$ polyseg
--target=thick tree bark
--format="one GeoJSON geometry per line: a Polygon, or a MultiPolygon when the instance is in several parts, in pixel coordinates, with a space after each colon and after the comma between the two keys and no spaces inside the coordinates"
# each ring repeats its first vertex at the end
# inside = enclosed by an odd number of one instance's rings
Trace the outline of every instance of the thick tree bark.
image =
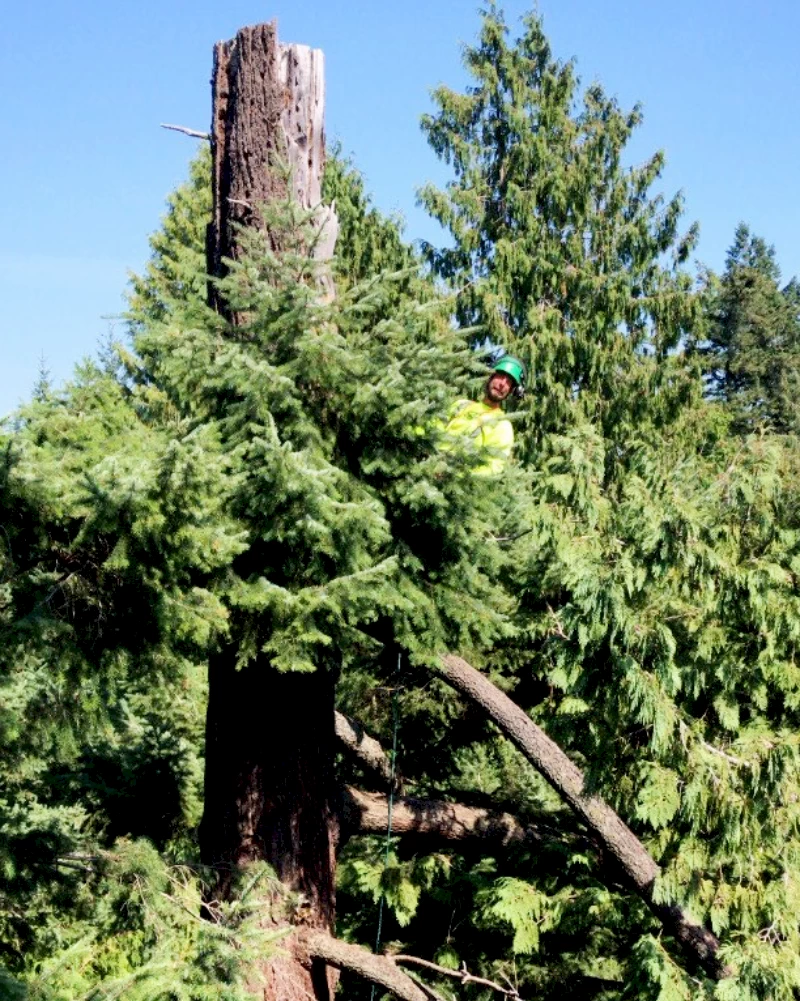
{"type": "Polygon", "coordinates": [[[653,898],[654,883],[661,870],[639,840],[615,812],[601,798],[586,793],[583,774],[554,741],[529,719],[526,713],[483,675],[460,657],[446,654],[441,660],[442,675],[455,689],[484,708],[498,726],[596,835],[610,857],[616,861],[627,880],[669,931],[715,980],[731,974],[719,959],[719,941],[710,931],[691,919],[678,905],[658,903],[653,898]]]}
{"type": "Polygon", "coordinates": [[[288,888],[304,894],[308,923],[330,929],[333,925],[335,903],[333,881],[338,824],[335,806],[338,799],[334,773],[335,739],[331,724],[335,680],[323,669],[313,674],[283,674],[260,662],[237,671],[233,651],[225,649],[210,660],[205,783],[205,806],[200,835],[204,863],[214,866],[219,875],[219,891],[226,895],[237,870],[251,862],[267,861],[288,888]]]}
{"type": "MultiPolygon", "coordinates": [[[[334,778],[335,738],[333,727],[334,678],[323,669],[313,674],[281,674],[263,662],[236,670],[234,651],[223,650],[210,661],[204,811],[200,834],[202,860],[219,874],[214,894],[225,898],[232,889],[236,875],[253,862],[265,861],[273,867],[285,890],[301,895],[289,918],[298,924],[333,931],[335,911],[335,855],[338,836],[338,788],[334,778]]],[[[300,998],[329,999],[332,986],[322,963],[307,965],[289,951],[274,958],[261,973],[269,986],[256,994],[268,1001],[293,1001],[300,998]]],[[[287,918],[279,896],[268,919],[279,923],[287,918]]]]}
{"type": "MultiPolygon", "coordinates": [[[[213,109],[211,133],[213,213],[208,233],[207,250],[209,275],[219,278],[227,272],[227,259],[240,259],[239,227],[267,229],[262,213],[263,206],[290,196],[303,208],[315,211],[322,232],[313,254],[322,261],[331,258],[339,226],[332,210],[321,206],[321,186],[325,155],[324,128],[324,53],[302,45],[283,45],[278,42],[276,22],[241,29],[234,40],[215,45],[212,77],[213,109]]],[[[209,290],[210,301],[223,315],[232,316],[213,284],[209,290]]],[[[320,276],[323,298],[332,296],[332,279],[323,272],[320,276]]],[[[277,235],[269,233],[272,248],[279,249],[277,235]]]]}
{"type": "MultiPolygon", "coordinates": [[[[514,816],[508,813],[439,800],[402,797],[394,800],[392,806],[392,834],[397,835],[418,835],[425,838],[451,844],[469,842],[483,845],[488,852],[515,844],[535,846],[548,842],[570,840],[569,835],[558,838],[550,831],[544,831],[534,824],[523,824],[514,816]]],[[[346,837],[351,834],[385,834],[387,829],[389,801],[385,795],[367,792],[348,786],[344,791],[342,817],[342,836],[346,837]]]]}
{"type": "MultiPolygon", "coordinates": [[[[313,674],[281,674],[262,658],[237,671],[235,648],[228,648],[215,655],[210,665],[204,813],[200,834],[202,859],[218,873],[217,895],[230,894],[237,872],[258,860],[269,863],[293,898],[292,922],[327,932],[333,929],[335,896],[334,889],[338,791],[334,779],[334,677],[323,667],[313,674]]],[[[241,29],[234,40],[215,46],[213,71],[212,158],[213,213],[207,239],[208,271],[213,278],[224,277],[229,261],[241,259],[241,228],[265,230],[274,250],[280,250],[278,235],[270,232],[262,208],[273,201],[291,198],[315,213],[318,227],[328,223],[320,238],[311,240],[309,250],[318,258],[330,257],[336,234],[335,217],[319,208],[324,155],[322,53],[304,46],[279,45],[275,23],[241,29]]],[[[288,951],[271,961],[252,978],[251,994],[267,1001],[330,1001],[334,974],[324,963],[288,951]]],[[[246,319],[229,309],[213,280],[209,288],[210,303],[236,327],[246,319]]],[[[287,919],[277,898],[267,920],[279,924],[287,919]]],[[[331,295],[323,274],[321,296],[331,295]]]]}

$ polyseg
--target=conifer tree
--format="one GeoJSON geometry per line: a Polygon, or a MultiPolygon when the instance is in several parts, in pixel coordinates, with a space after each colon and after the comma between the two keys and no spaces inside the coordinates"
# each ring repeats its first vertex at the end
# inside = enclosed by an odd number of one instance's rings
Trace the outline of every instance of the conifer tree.
{"type": "MultiPolygon", "coordinates": [[[[132,332],[142,329],[151,321],[162,321],[178,312],[188,325],[213,321],[208,312],[208,279],[206,256],[206,231],[211,210],[210,159],[208,147],[203,146],[189,164],[189,178],[168,197],[168,207],[160,228],[149,238],[151,257],[142,274],[131,274],[127,316],[132,332]]],[[[420,272],[419,260],[412,247],[403,241],[399,220],[383,216],[372,204],[359,171],[343,155],[338,146],[328,151],[323,177],[322,192],[326,204],[335,204],[339,223],[335,266],[339,279],[345,288],[384,272],[409,272],[394,283],[399,295],[415,282],[414,295],[418,298],[429,296],[420,272]]]]}
{"type": "Polygon", "coordinates": [[[782,288],[774,250],[741,223],[727,255],[725,271],[720,279],[708,278],[707,289],[709,298],[706,337],[698,347],[704,359],[710,395],[727,403],[734,416],[734,427],[745,432],[762,425],[783,433],[799,430],[798,395],[800,372],[800,314],[796,280],[782,288]]]}
{"type": "MultiPolygon", "coordinates": [[[[185,869],[166,871],[149,846],[112,838],[142,833],[170,860],[196,861],[198,719],[205,663],[233,650],[256,695],[266,671],[291,681],[316,670],[335,683],[342,756],[330,761],[342,797],[329,820],[339,828],[337,921],[342,950],[314,954],[343,965],[354,942],[372,948],[382,901],[383,974],[413,962],[423,977],[467,996],[644,998],[788,1001],[798,989],[797,687],[797,455],[781,436],[733,440],[724,409],[700,399],[699,384],[669,352],[698,309],[681,274],[663,268],[658,255],[676,245],[677,202],[661,217],[645,190],[658,165],[625,175],[620,166],[627,120],[598,92],[571,118],[572,70],[554,63],[535,19],[517,49],[507,45],[498,13],[490,9],[473,62],[490,82],[492,52],[505,89],[440,95],[446,107],[432,132],[457,157],[452,201],[456,248],[430,254],[443,274],[472,282],[455,301],[462,324],[482,321],[491,338],[536,363],[516,463],[499,482],[471,474],[475,455],[436,447],[448,402],[475,388],[474,330],[450,324],[453,299],[443,301],[407,270],[414,257],[353,187],[336,302],[318,302],[305,214],[290,204],[273,204],[269,223],[283,232],[279,252],[255,232],[223,288],[244,323],[233,327],[203,308],[195,281],[177,266],[203,231],[192,218],[155,243],[154,266],[135,289],[134,341],[121,374],[85,368],[65,395],[43,393],[5,433],[0,670],[4,763],[0,767],[0,819],[10,916],[0,930],[15,989],[63,998],[135,989],[142,999],[252,996],[269,942],[235,895],[210,936],[179,916],[199,906],[198,888],[185,869]],[[591,792],[616,808],[661,869],[650,903],[634,890],[587,818],[574,812],[466,691],[453,691],[435,667],[448,648],[468,657],[568,754],[591,792]],[[658,914],[660,903],[702,922],[723,941],[718,966],[685,954],[658,914]],[[138,770],[179,779],[157,797],[174,808],[142,819],[138,770]],[[506,146],[549,170],[512,175],[515,158],[490,159],[506,146]],[[461,136],[493,108],[477,160],[461,136]],[[42,931],[18,947],[28,907],[42,917],[42,931]],[[398,750],[390,805],[387,760],[369,735],[398,750]],[[528,268],[521,249],[545,255],[528,268]]],[[[301,927],[307,900],[271,883],[270,926],[301,927]]],[[[239,699],[232,722],[257,734],[275,707],[239,699]]],[[[346,996],[363,998],[371,988],[351,977],[346,996]]],[[[419,999],[405,978],[383,987],[419,999]]]]}
{"type": "Polygon", "coordinates": [[[339,224],[335,263],[345,284],[356,284],[384,271],[395,272],[408,269],[416,274],[419,270],[419,260],[413,248],[403,240],[400,219],[383,216],[371,203],[363,179],[356,168],[342,153],[341,147],[337,145],[328,151],[323,175],[322,194],[324,201],[335,206],[339,224]]]}
{"type": "MultiPolygon", "coordinates": [[[[3,764],[0,773],[0,839],[3,861],[1,948],[7,973],[30,977],[44,997],[63,998],[118,977],[150,983],[168,975],[162,960],[171,949],[192,949],[185,933],[192,930],[177,912],[142,929],[143,910],[136,898],[141,862],[162,884],[172,879],[164,862],[153,863],[153,847],[113,848],[119,836],[147,837],[169,856],[198,818],[200,726],[196,715],[205,684],[193,647],[191,604],[180,600],[169,570],[171,549],[193,547],[190,537],[207,507],[196,491],[216,481],[214,469],[191,483],[192,456],[169,443],[175,427],[166,419],[155,425],[130,405],[129,391],[95,365],[84,365],[66,390],[48,392],[23,409],[3,435],[2,550],[2,602],[0,617],[3,764]],[[163,513],[177,497],[170,484],[178,468],[184,517],[165,525],[163,513]],[[102,886],[125,912],[121,915],[94,894],[102,886]],[[163,640],[177,625],[176,613],[184,624],[179,643],[163,640]],[[159,514],[157,497],[167,502],[159,514]]],[[[198,891],[184,880],[187,895],[198,891]]]]}
{"type": "Polygon", "coordinates": [[[194,318],[202,316],[207,307],[206,231],[211,211],[210,154],[204,145],[190,163],[188,179],[171,194],[161,228],[150,237],[151,256],[143,275],[131,274],[131,287],[128,298],[129,322],[139,328],[148,321],[162,321],[176,308],[194,318]]]}
{"type": "Polygon", "coordinates": [[[670,414],[678,387],[670,386],[669,366],[651,364],[651,355],[662,360],[691,328],[697,309],[688,275],[678,269],[695,244],[695,228],[680,236],[681,196],[667,200],[650,190],[659,179],[665,159],[660,152],[634,168],[625,166],[628,141],[643,117],[639,106],[626,113],[596,83],[580,93],[574,65],[554,58],[538,15],[526,16],[522,36],[513,43],[498,7],[492,2],[483,16],[478,45],[466,48],[464,60],[473,82],[464,94],[440,86],[433,92],[438,111],[423,118],[423,127],[436,154],[452,166],[453,178],[444,192],[427,185],[420,193],[421,202],[452,235],[453,247],[426,250],[435,272],[460,291],[457,314],[462,324],[479,323],[491,342],[519,356],[530,369],[528,440],[531,448],[545,431],[562,430],[579,416],[599,422],[606,433],[655,416],[649,396],[664,397],[664,414],[670,414]]]}
{"type": "MultiPolygon", "coordinates": [[[[147,775],[111,777],[108,769],[124,757],[128,710],[140,696],[140,722],[162,720],[174,736],[180,705],[172,694],[204,660],[233,648],[241,675],[258,681],[265,671],[290,680],[314,670],[331,678],[396,644],[420,657],[461,641],[482,642],[504,629],[504,597],[489,586],[501,554],[492,532],[496,504],[490,485],[470,482],[476,455],[436,452],[434,430],[454,388],[472,375],[472,356],[431,291],[421,303],[397,291],[409,282],[407,272],[370,278],[325,307],[315,300],[316,262],[308,254],[310,218],[288,203],[274,208],[273,232],[284,226],[280,254],[253,236],[251,250],[223,285],[237,313],[249,317],[245,332],[180,302],[168,284],[169,308],[151,310],[135,327],[134,352],[123,352],[124,378],[88,367],[66,393],[38,402],[21,414],[9,439],[8,504],[21,517],[20,496],[41,521],[22,573],[9,570],[3,677],[10,685],[22,669],[25,686],[38,659],[44,672],[64,678],[66,704],[74,691],[98,700],[96,727],[74,738],[63,762],[51,756],[46,766],[62,770],[75,823],[49,842],[38,833],[39,857],[9,845],[9,856],[44,869],[87,850],[78,833],[83,816],[105,825],[94,837],[141,833],[165,848],[177,831],[150,823],[135,802],[147,780],[158,821],[167,799],[147,775]],[[110,797],[93,797],[77,777],[84,768],[96,783],[104,768],[110,797]],[[474,622],[459,591],[465,584],[484,612],[474,622]],[[189,328],[189,315],[212,322],[189,328]],[[31,613],[38,627],[28,636],[31,613]]],[[[241,702],[232,721],[241,728],[249,711],[257,728],[274,705],[241,702]]],[[[31,970],[48,946],[42,941],[18,959],[20,972],[31,970]]],[[[163,773],[181,773],[180,748],[160,758],[163,773]]],[[[60,803],[44,778],[37,787],[51,809],[60,803]]],[[[87,705],[75,701],[76,720],[64,720],[67,735],[79,724],[87,705]]],[[[167,240],[155,252],[174,260],[176,248],[167,240]]],[[[177,803],[185,832],[193,805],[177,803]]],[[[81,926],[73,921],[67,941],[76,940],[81,926]]],[[[11,539],[8,552],[20,556],[20,542],[11,539]]],[[[42,822],[30,813],[23,818],[28,826],[42,822]]],[[[23,701],[21,715],[35,710],[23,701]]]]}

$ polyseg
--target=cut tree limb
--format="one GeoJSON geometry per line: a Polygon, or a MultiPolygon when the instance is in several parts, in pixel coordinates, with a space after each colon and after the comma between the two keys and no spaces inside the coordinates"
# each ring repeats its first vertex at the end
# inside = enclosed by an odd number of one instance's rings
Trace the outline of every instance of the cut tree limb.
{"type": "Polygon", "coordinates": [[[655,902],[653,886],[661,870],[639,840],[609,805],[597,796],[586,794],[583,774],[554,741],[529,719],[525,712],[482,674],[459,656],[448,654],[440,659],[441,671],[446,681],[463,695],[484,708],[495,723],[596,835],[604,848],[620,867],[629,882],[663,924],[694,957],[711,977],[718,980],[730,975],[732,971],[724,966],[719,956],[719,940],[707,929],[693,920],[678,905],[655,902]]]}
{"type": "MultiPolygon", "coordinates": [[[[383,779],[388,786],[392,781],[392,766],[389,756],[384,750],[379,741],[367,734],[363,727],[359,722],[337,711],[335,711],[335,730],[336,736],[340,743],[370,771],[375,773],[383,779]]],[[[403,782],[395,770],[394,790],[399,791],[403,782]]]]}
{"type": "Polygon", "coordinates": [[[340,970],[350,971],[389,991],[402,1001],[430,1001],[438,996],[428,987],[424,988],[398,967],[392,958],[371,953],[360,947],[340,940],[319,932],[304,935],[303,942],[310,956],[319,959],[340,970]]]}
{"type": "MultiPolygon", "coordinates": [[[[468,841],[492,843],[496,846],[525,845],[534,846],[556,841],[564,843],[570,836],[558,836],[533,824],[523,824],[509,813],[438,800],[403,797],[394,800],[392,811],[392,833],[398,835],[411,834],[436,838],[446,842],[461,843],[468,841]]],[[[388,820],[388,799],[385,795],[367,792],[349,786],[344,789],[342,825],[344,835],[348,832],[386,834],[388,820]]]]}

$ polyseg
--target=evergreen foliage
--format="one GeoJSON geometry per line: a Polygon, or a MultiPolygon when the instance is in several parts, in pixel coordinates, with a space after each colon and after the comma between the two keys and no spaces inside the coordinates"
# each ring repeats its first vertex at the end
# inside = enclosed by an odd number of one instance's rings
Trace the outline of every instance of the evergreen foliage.
{"type": "Polygon", "coordinates": [[[162,322],[178,309],[193,322],[204,316],[207,308],[206,231],[211,216],[212,206],[210,149],[203,145],[189,167],[189,178],[174,191],[167,200],[167,212],[163,218],[161,228],[150,237],[151,256],[143,275],[132,274],[129,296],[129,319],[134,328],[140,328],[150,321],[162,322]]]}
{"type": "Polygon", "coordinates": [[[798,408],[800,369],[800,292],[795,279],[782,288],[774,250],[741,223],[727,257],[725,270],[721,278],[711,275],[707,279],[708,302],[706,336],[697,346],[704,361],[710,395],[727,403],[733,414],[736,428],[746,433],[764,425],[780,433],[796,433],[800,427],[798,408]]]}
{"type": "MultiPolygon", "coordinates": [[[[793,713],[797,620],[793,581],[797,525],[796,456],[792,442],[733,438],[730,416],[700,399],[700,383],[678,349],[700,326],[700,302],[680,265],[693,239],[678,237],[680,201],[648,196],[663,159],[626,171],[621,158],[639,113],[625,117],[597,86],[588,90],[576,112],[574,70],[553,60],[537,18],[528,18],[522,40],[510,45],[499,12],[489,8],[478,44],[465,57],[476,83],[465,95],[438,89],[439,111],[424,123],[435,149],[453,165],[455,178],[445,193],[424,189],[421,199],[454,235],[454,247],[426,252],[436,271],[459,291],[457,314],[462,324],[480,322],[492,341],[523,357],[532,373],[518,456],[533,475],[523,534],[510,533],[514,563],[503,583],[516,600],[515,631],[492,653],[471,653],[586,770],[591,784],[626,817],[664,868],[661,891],[720,933],[738,977],[716,989],[697,980],[661,942],[650,914],[598,874],[598,862],[550,791],[465,706],[457,707],[439,689],[431,701],[403,688],[400,762],[419,782],[415,792],[503,807],[565,833],[563,840],[528,856],[450,860],[431,881],[416,857],[392,856],[385,878],[387,899],[394,901],[400,947],[458,968],[463,961],[496,979],[514,973],[532,996],[562,997],[565,983],[577,996],[696,997],[791,997],[794,989],[794,793],[798,780],[793,713]],[[419,894],[399,888],[400,878],[418,886],[419,894]]],[[[382,864],[376,850],[371,869],[347,860],[341,872],[346,895],[373,894],[382,864]]],[[[369,717],[369,727],[389,737],[388,720],[369,717]]],[[[348,708],[363,717],[364,684],[348,708]]]]}
{"type": "MultiPolygon", "coordinates": [[[[132,343],[113,366],[84,365],[62,393],[45,384],[3,431],[0,506],[0,991],[13,998],[236,999],[273,943],[254,905],[270,875],[258,868],[229,904],[198,921],[203,873],[197,865],[206,659],[222,644],[235,646],[242,665],[266,660],[274,671],[334,671],[338,706],[397,751],[406,794],[509,811],[540,837],[507,844],[417,837],[351,837],[339,856],[338,934],[371,948],[383,899],[383,946],[516,986],[522,998],[792,999],[800,989],[800,844],[798,826],[800,463],[788,409],[793,337],[782,302],[798,313],[796,286],[781,291],[771,251],[742,230],[702,327],[699,300],[681,266],[693,237],[679,238],[680,201],[651,195],[663,158],[627,170],[623,155],[640,111],[625,114],[595,85],[579,97],[573,66],[555,61],[536,16],[514,44],[493,5],[466,60],[476,84],[465,94],[437,90],[439,112],[424,123],[434,148],[455,168],[448,191],[425,190],[421,198],[455,238],[453,247],[425,252],[452,295],[440,295],[393,223],[372,209],[358,174],[334,156],[324,183],[342,221],[335,302],[317,300],[317,264],[308,256],[310,215],[287,203],[264,208],[276,244],[252,231],[222,290],[243,322],[232,328],[205,306],[204,229],[209,202],[205,153],[172,199],[145,275],[132,280],[132,343]],[[582,766],[591,788],[618,809],[663,868],[656,895],[676,901],[718,933],[735,976],[714,985],[680,952],[553,791],[484,717],[435,676],[436,655],[456,649],[482,668],[582,766]],[[454,398],[479,393],[483,372],[473,348],[486,340],[522,356],[530,370],[528,399],[516,405],[517,460],[500,480],[471,475],[481,457],[468,449],[437,449],[443,415],[454,398]],[[680,345],[703,337],[714,363],[711,401],[680,345]],[[781,381],[768,381],[767,346],[780,336],[787,352],[781,381]]],[[[337,765],[341,781],[381,788],[359,762],[344,755],[337,765]]],[[[345,979],[345,996],[365,999],[368,985],[345,979]]],[[[495,996],[475,983],[458,988],[458,996],[495,996]]]]}
{"type": "Polygon", "coordinates": [[[464,62],[474,82],[463,95],[441,86],[433,92],[438,111],[422,120],[433,150],[452,167],[454,177],[444,192],[427,185],[420,193],[421,202],[452,235],[453,247],[426,250],[434,271],[460,291],[457,314],[462,324],[480,323],[491,341],[523,359],[530,371],[530,419],[526,424],[528,447],[535,447],[545,432],[563,429],[582,415],[611,435],[620,424],[638,423],[671,414],[675,374],[663,359],[690,329],[698,312],[689,277],[678,268],[693,248],[696,232],[679,233],[682,199],[649,194],[662,171],[664,158],[659,152],[638,167],[625,167],[626,146],[642,115],[638,106],[626,114],[596,83],[580,95],[574,65],[553,58],[538,15],[527,16],[521,38],[512,44],[500,10],[492,3],[484,15],[478,45],[466,48],[464,62]],[[666,398],[663,416],[651,406],[654,393],[666,398]]]}
{"type": "Polygon", "coordinates": [[[202,910],[201,879],[188,867],[167,865],[149,841],[119,841],[110,852],[62,860],[61,866],[71,865],[84,875],[72,885],[72,921],[49,946],[52,952],[23,983],[0,971],[0,989],[4,997],[42,1001],[73,1001],[77,998],[104,1001],[122,997],[140,1001],[242,1001],[253,995],[245,984],[264,957],[280,947],[279,936],[265,932],[261,919],[263,908],[256,892],[260,885],[273,880],[268,871],[254,870],[233,901],[202,910]]]}
{"type": "Polygon", "coordinates": [[[401,223],[398,218],[384,217],[372,205],[361,176],[351,162],[342,155],[341,147],[337,145],[329,152],[323,176],[322,195],[324,202],[335,207],[340,228],[337,240],[335,264],[346,287],[373,277],[382,272],[396,272],[405,269],[418,270],[418,258],[411,246],[403,241],[401,223]]]}
{"type": "MultiPolygon", "coordinates": [[[[272,232],[285,231],[278,255],[261,234],[251,234],[248,257],[226,279],[225,295],[247,323],[230,329],[192,300],[192,282],[175,287],[167,265],[192,246],[155,241],[155,265],[134,296],[150,305],[135,318],[133,351],[121,350],[119,374],[87,365],[62,394],[45,394],[20,413],[6,435],[2,683],[10,706],[2,791],[8,814],[3,840],[16,907],[4,936],[12,973],[34,985],[38,964],[77,938],[54,942],[54,928],[78,928],[69,858],[110,849],[119,834],[142,835],[174,857],[193,857],[192,828],[197,823],[200,734],[204,689],[197,670],[219,642],[234,643],[242,665],[265,654],[277,671],[345,670],[394,642],[424,658],[443,646],[487,643],[504,631],[506,598],[491,583],[504,557],[492,533],[497,504],[489,485],[474,485],[468,471],[481,459],[473,451],[440,453],[432,446],[455,384],[464,386],[473,373],[473,354],[449,322],[446,301],[411,299],[408,270],[369,278],[324,307],[315,298],[317,263],[308,256],[310,215],[281,204],[266,209],[272,232]],[[476,618],[459,593],[464,581],[482,613],[476,618]],[[38,906],[42,932],[27,922],[38,906]]],[[[86,970],[98,991],[112,990],[119,970],[86,970]]]]}

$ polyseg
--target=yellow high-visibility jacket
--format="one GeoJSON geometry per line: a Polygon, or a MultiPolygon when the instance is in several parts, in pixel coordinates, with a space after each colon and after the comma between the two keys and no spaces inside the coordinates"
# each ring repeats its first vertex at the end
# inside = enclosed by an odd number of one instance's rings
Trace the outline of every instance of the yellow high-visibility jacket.
{"type": "Polygon", "coordinates": [[[486,460],[473,471],[478,475],[499,475],[510,458],[514,441],[513,426],[499,407],[492,407],[485,403],[467,400],[458,400],[451,406],[449,419],[444,429],[445,435],[470,439],[478,450],[486,453],[486,460]]]}

